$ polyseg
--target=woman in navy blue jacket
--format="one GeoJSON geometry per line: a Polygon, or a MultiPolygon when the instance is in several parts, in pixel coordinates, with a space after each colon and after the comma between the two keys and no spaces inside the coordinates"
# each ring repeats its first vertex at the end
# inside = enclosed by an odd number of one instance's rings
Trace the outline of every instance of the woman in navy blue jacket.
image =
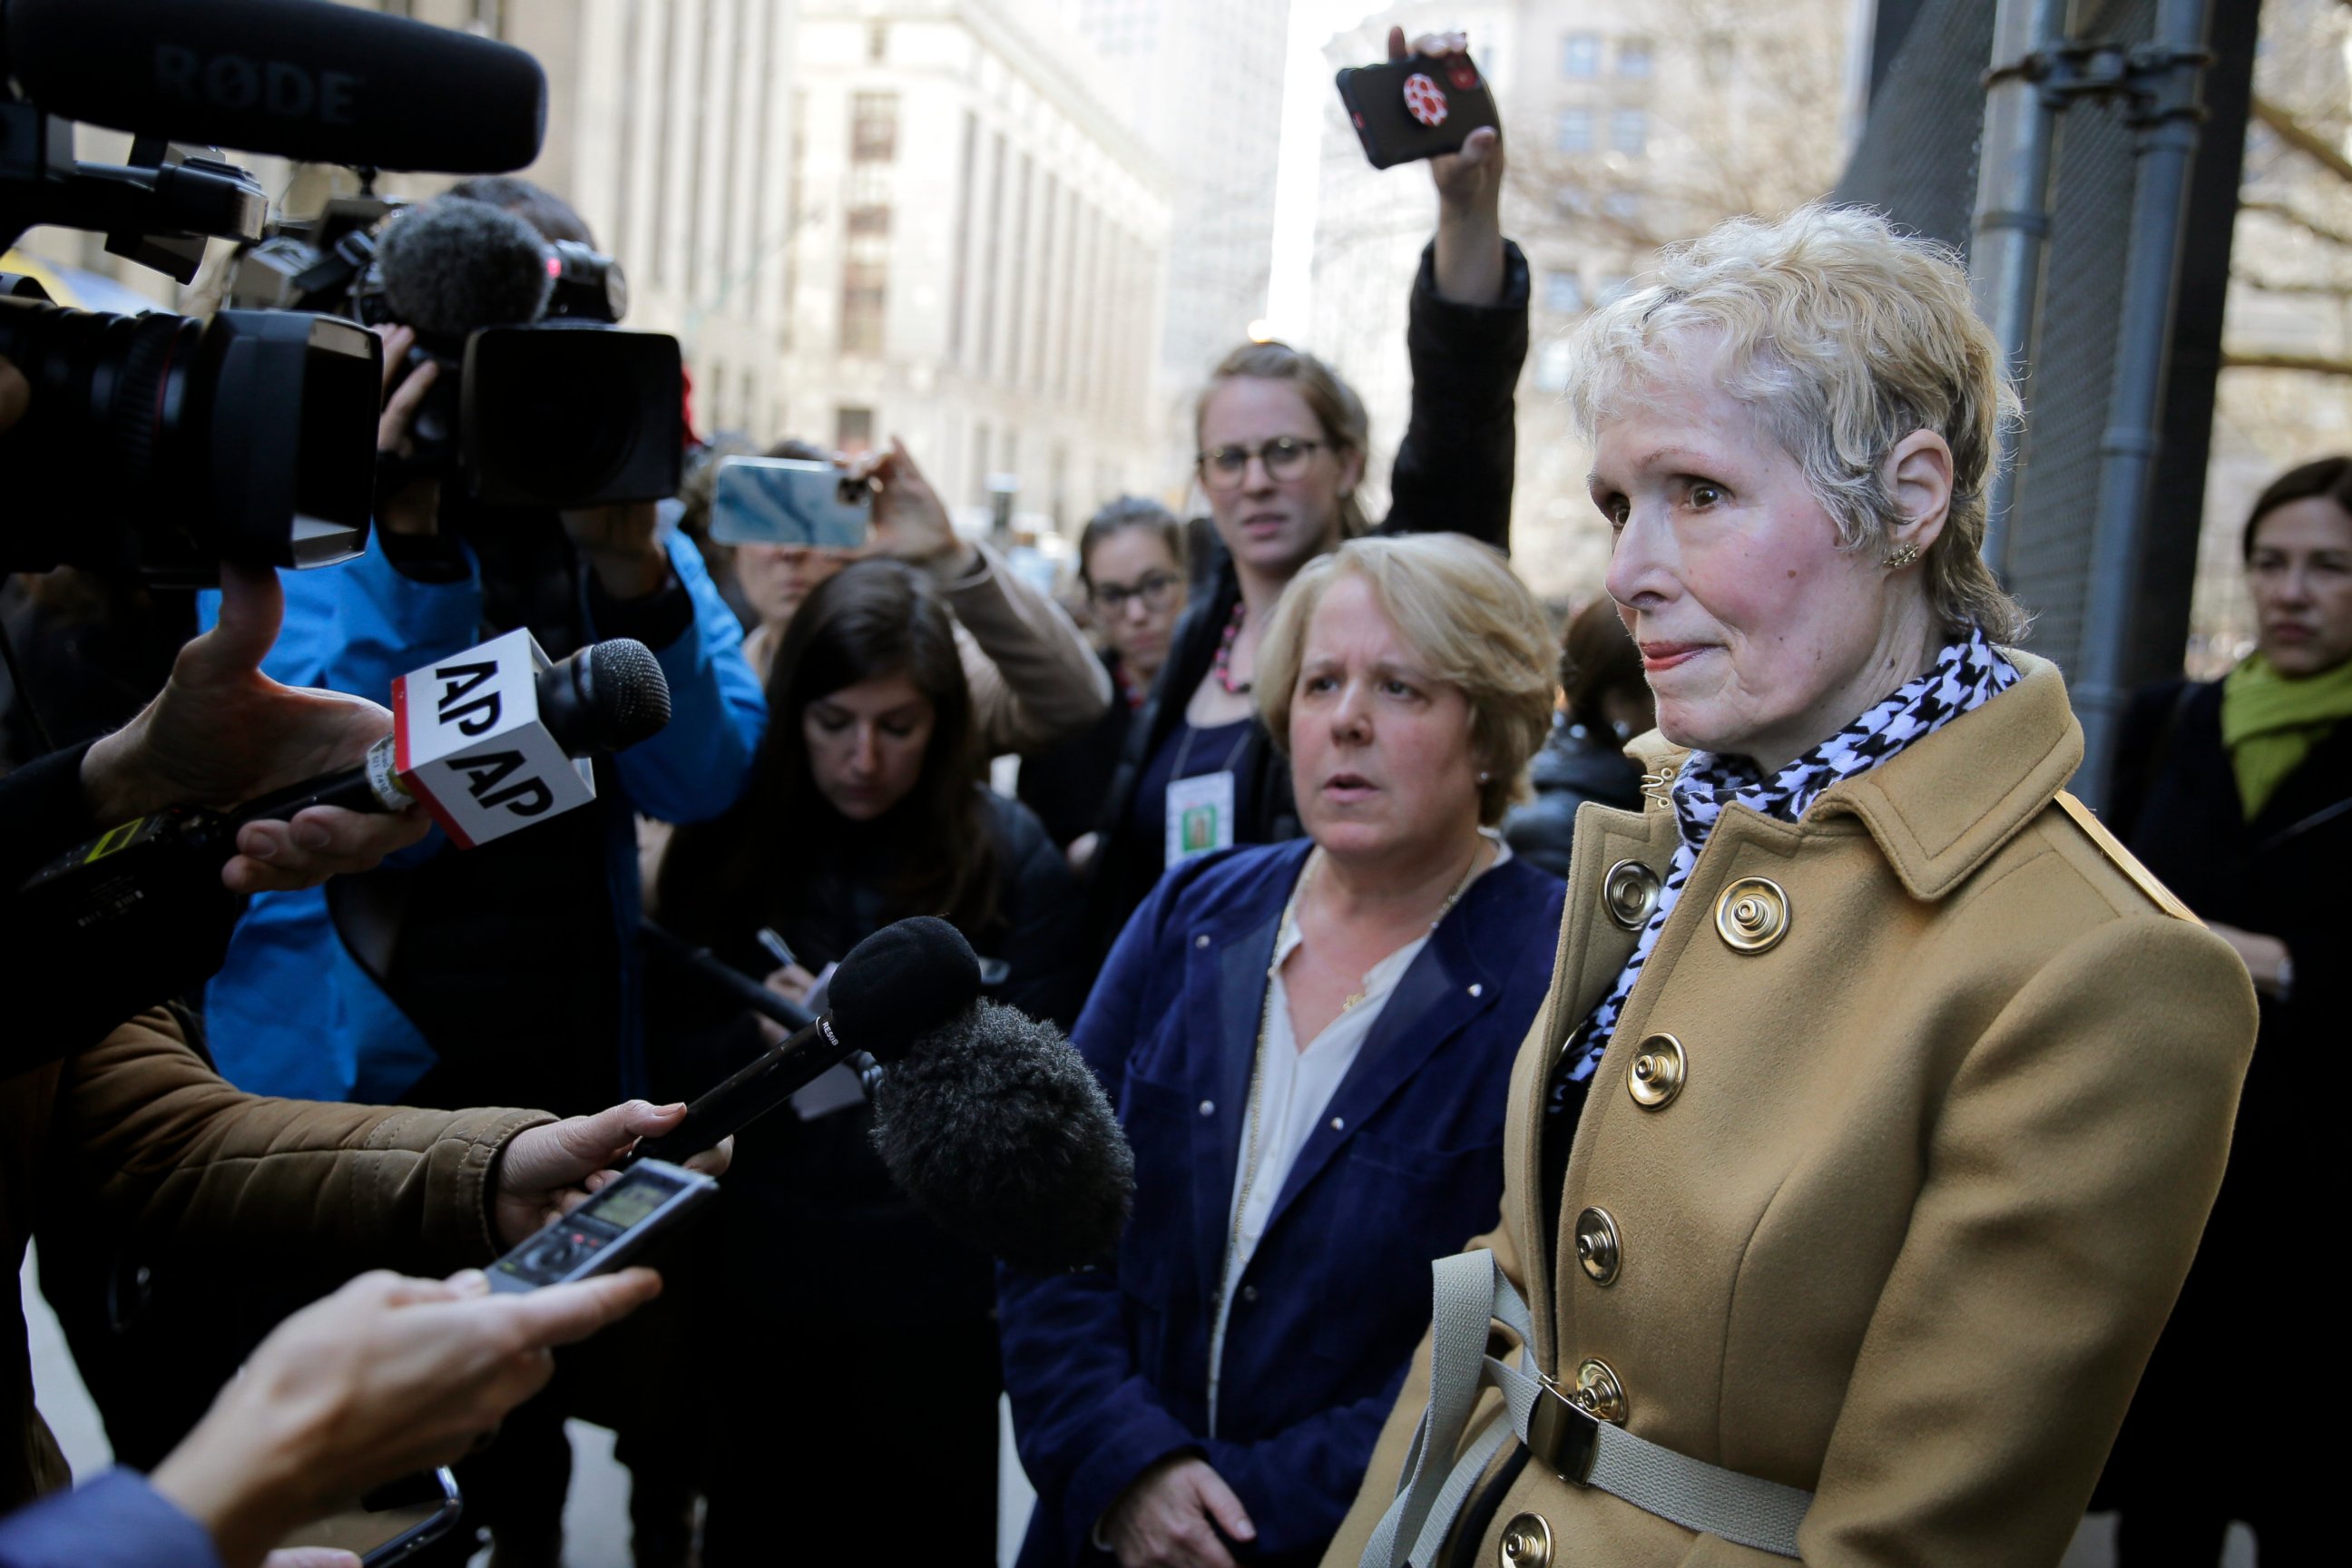
{"type": "Polygon", "coordinates": [[[1039,1496],[1022,1564],[1314,1563],[1343,1516],[1426,1321],[1430,1262],[1496,1219],[1508,1069],[1547,987],[1564,889],[1508,852],[1493,831],[1546,731],[1551,701],[1548,635],[1540,611],[1496,552],[1455,535],[1357,540],[1308,565],[1283,599],[1261,656],[1260,716],[1286,750],[1308,840],[1200,856],[1175,863],[1125,928],[1073,1037],[1117,1104],[1138,1160],[1136,1212],[1112,1269],[1054,1277],[1001,1274],[1003,1347],[1019,1452],[1039,1496]]]}

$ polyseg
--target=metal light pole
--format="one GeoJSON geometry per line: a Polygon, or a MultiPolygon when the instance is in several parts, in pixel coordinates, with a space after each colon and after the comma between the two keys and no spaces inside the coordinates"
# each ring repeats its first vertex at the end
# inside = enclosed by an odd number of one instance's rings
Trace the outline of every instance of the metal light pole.
{"type": "MultiPolygon", "coordinates": [[[[2011,376],[2023,381],[2034,351],[2050,215],[2049,195],[2058,106],[2042,82],[2054,48],[2063,35],[2067,0],[1999,0],[1994,25],[1977,196],[1969,267],[1977,310],[1994,331],[2011,376]]],[[[2014,494],[2014,430],[2002,432],[2003,457],[1989,495],[1983,556],[1998,576],[2008,577],[2011,509],[2014,494]]]]}
{"type": "Polygon", "coordinates": [[[2127,694],[2120,686],[2160,431],[2190,174],[2198,144],[2208,0],[2159,0],[2150,45],[2126,57],[2138,100],[2134,116],[2136,181],[2107,429],[2100,442],[2101,466],[2084,626],[2072,694],[2086,738],[2077,792],[2095,805],[2103,804],[2114,752],[2116,724],[2127,694]]]}

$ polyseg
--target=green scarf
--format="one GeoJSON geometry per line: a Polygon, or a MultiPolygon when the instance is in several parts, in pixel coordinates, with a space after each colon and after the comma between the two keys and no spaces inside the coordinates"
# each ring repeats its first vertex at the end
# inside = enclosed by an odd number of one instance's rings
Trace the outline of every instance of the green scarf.
{"type": "Polygon", "coordinates": [[[2245,817],[2250,822],[2258,816],[2274,793],[2340,721],[2352,716],[2352,659],[2315,676],[2293,679],[2279,674],[2259,652],[2238,664],[2225,678],[2221,720],[2222,740],[2230,753],[2245,817]]]}

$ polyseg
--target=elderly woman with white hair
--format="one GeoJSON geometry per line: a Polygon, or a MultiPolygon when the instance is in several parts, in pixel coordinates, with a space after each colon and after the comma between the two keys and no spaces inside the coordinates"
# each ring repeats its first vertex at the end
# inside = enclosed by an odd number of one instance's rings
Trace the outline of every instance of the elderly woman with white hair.
{"type": "Polygon", "coordinates": [[[1644,810],[1582,809],[1552,991],[1517,1065],[1506,1131],[1502,1226],[1437,1268],[1437,1322],[1328,1563],[2056,1563],[2065,1549],[2192,1254],[2221,1175],[2255,1018],[2245,967],[2063,790],[2083,751],[2057,669],[2011,647],[2023,620],[1979,559],[1986,492],[2011,392],[1953,259],[1863,211],[1812,206],[1775,223],[1737,220],[1666,256],[1649,285],[1595,313],[1580,335],[1572,407],[1593,443],[1592,498],[1616,533],[1607,586],[1641,647],[1660,727],[1633,748],[1649,775],[1644,810]],[[1518,1343],[1507,1356],[1489,1344],[1491,1317],[1518,1343]]]}
{"type": "Polygon", "coordinates": [[[1110,1092],[1137,1157],[1136,1210],[1112,1267],[1082,1275],[1002,1277],[1002,1345],[1020,1457],[1040,1496],[1020,1563],[1154,1568],[1306,1568],[1318,1559],[1350,1500],[1423,1323],[1427,1260],[1494,1224],[1502,1184],[1499,1138],[1511,1061],[1545,992],[1562,884],[1512,855],[1494,831],[1551,710],[1549,635],[1539,607],[1495,551],[1455,535],[1354,540],[1303,566],[1265,628],[1255,706],[1285,753],[1306,839],[1206,854],[1171,867],[1126,926],[1072,1038],[1110,1092]]]}

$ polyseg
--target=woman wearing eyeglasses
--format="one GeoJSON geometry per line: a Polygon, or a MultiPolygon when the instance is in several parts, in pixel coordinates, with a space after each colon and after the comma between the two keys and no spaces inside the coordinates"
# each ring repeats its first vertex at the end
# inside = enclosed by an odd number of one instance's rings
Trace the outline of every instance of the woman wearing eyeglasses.
{"type": "MultiPolygon", "coordinates": [[[[1092,892],[1092,926],[1108,942],[1171,864],[1213,848],[1295,838],[1301,831],[1286,773],[1251,710],[1258,646],[1285,587],[1306,563],[1354,534],[1451,531],[1506,547],[1515,453],[1513,389],[1527,351],[1528,277],[1525,257],[1501,235],[1499,200],[1506,158],[1497,132],[1479,130],[1456,154],[1431,160],[1439,222],[1413,283],[1407,342],[1413,375],[1411,416],[1391,471],[1390,513],[1375,531],[1356,497],[1369,452],[1366,414],[1360,397],[1320,359],[1277,342],[1243,344],[1218,364],[1196,407],[1196,475],[1227,560],[1177,627],[1167,666],[1135,721],[1102,817],[1092,892]]],[[[1442,58],[1465,49],[1455,35],[1417,39],[1415,52],[1442,58]]],[[[1407,55],[1402,29],[1390,30],[1391,58],[1407,55]]]]}
{"type": "Polygon", "coordinates": [[[1084,871],[1099,843],[1095,831],[1138,710],[1143,706],[1167,658],[1188,597],[1185,528],[1165,506],[1146,498],[1122,495],[1104,504],[1087,523],[1079,537],[1078,569],[1114,697],[1100,719],[1084,732],[1050,750],[1024,756],[1019,774],[1018,797],[1036,814],[1076,870],[1084,871]]]}

